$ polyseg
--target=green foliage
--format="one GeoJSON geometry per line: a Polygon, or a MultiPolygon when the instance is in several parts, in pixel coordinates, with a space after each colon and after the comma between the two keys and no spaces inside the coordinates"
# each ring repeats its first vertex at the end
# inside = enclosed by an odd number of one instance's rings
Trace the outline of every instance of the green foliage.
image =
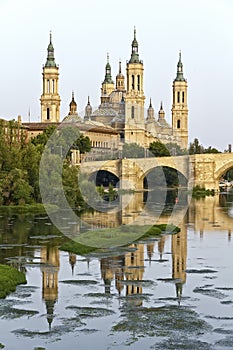
{"type": "Polygon", "coordinates": [[[50,188],[49,198],[53,199],[51,203],[60,204],[60,200],[63,195],[63,190],[68,201],[71,206],[76,208],[85,205],[78,185],[78,169],[69,165],[70,145],[83,153],[90,150],[91,146],[90,139],[80,134],[79,130],[75,128],[67,127],[58,130],[53,126],[49,125],[43,133],[37,136],[26,144],[23,137],[20,143],[15,136],[15,128],[20,126],[15,122],[9,123],[9,134],[6,139],[4,132],[4,124],[0,120],[0,205],[17,205],[37,203],[41,203],[41,197],[39,185],[39,174],[41,157],[43,152],[47,152],[46,162],[41,169],[41,181],[43,188],[50,188]],[[61,178],[61,159],[65,158],[63,166],[63,173],[61,178]]]}
{"type": "Polygon", "coordinates": [[[83,207],[84,205],[84,201],[82,195],[80,191],[78,179],[78,174],[79,172],[77,167],[73,166],[69,166],[68,164],[64,164],[63,169],[62,180],[63,178],[63,186],[65,194],[65,195],[70,206],[73,208],[83,207]]]}
{"type": "Polygon", "coordinates": [[[79,242],[69,241],[63,244],[59,249],[66,251],[76,254],[81,255],[85,255],[99,249],[103,249],[107,247],[128,246],[129,242],[136,242],[139,240],[157,236],[163,233],[172,234],[180,232],[180,230],[177,226],[171,225],[161,224],[159,225],[154,225],[150,227],[149,225],[142,226],[138,225],[123,225],[116,228],[109,228],[91,231],[89,231],[82,235],[78,237],[79,242]]]}
{"type": "Polygon", "coordinates": [[[183,186],[187,186],[187,181],[185,177],[175,169],[173,168],[167,167],[163,166],[165,167],[157,167],[152,170],[146,177],[147,181],[147,185],[144,187],[149,187],[150,189],[158,187],[172,187],[183,186]]]}
{"type": "Polygon", "coordinates": [[[215,148],[214,148],[210,146],[208,148],[204,149],[204,153],[208,154],[209,153],[222,153],[220,151],[215,148]]]}
{"type": "Polygon", "coordinates": [[[27,172],[24,171],[20,169],[12,169],[11,171],[5,174],[5,176],[0,179],[0,200],[1,204],[5,205],[16,204],[27,204],[32,202],[32,198],[31,196],[33,192],[33,188],[31,187],[27,181],[27,172]]]}
{"type": "Polygon", "coordinates": [[[192,197],[197,198],[203,198],[207,196],[213,196],[215,195],[215,191],[214,190],[210,190],[206,189],[205,188],[198,185],[197,184],[194,188],[193,186],[192,197]]]}
{"type": "Polygon", "coordinates": [[[150,143],[149,150],[155,157],[161,157],[170,156],[170,152],[166,146],[166,145],[159,141],[154,142],[150,143]]]}
{"type": "Polygon", "coordinates": [[[103,198],[105,193],[104,188],[104,187],[102,184],[101,186],[97,186],[97,190],[99,194],[101,197],[102,198],[103,198]]]}
{"type": "Polygon", "coordinates": [[[32,213],[45,214],[49,211],[55,211],[59,208],[57,206],[51,205],[46,205],[46,211],[44,205],[41,203],[32,203],[34,204],[18,205],[7,205],[9,206],[4,205],[0,206],[0,213],[3,214],[9,214],[9,215],[17,213],[32,213]]]}
{"type": "Polygon", "coordinates": [[[99,194],[97,189],[95,183],[86,179],[80,179],[79,185],[80,183],[80,188],[82,196],[86,203],[93,203],[98,202],[99,198],[99,194]]]}
{"type": "Polygon", "coordinates": [[[135,143],[131,143],[129,144],[125,144],[123,145],[122,156],[124,158],[141,158],[145,156],[145,149],[137,144],[135,143]]]}
{"type": "Polygon", "coordinates": [[[32,137],[31,143],[35,145],[35,146],[39,145],[44,147],[42,147],[43,149],[49,139],[56,129],[57,128],[53,125],[49,125],[42,133],[33,138],[32,137]]]}
{"type": "Polygon", "coordinates": [[[177,143],[168,142],[170,143],[166,143],[166,147],[169,151],[171,156],[175,156],[184,155],[188,154],[188,151],[186,149],[182,149],[177,143]]]}
{"type": "Polygon", "coordinates": [[[216,149],[210,146],[208,148],[204,148],[204,146],[200,144],[199,140],[196,137],[193,142],[189,144],[189,154],[191,155],[195,154],[199,154],[218,153],[222,153],[216,149]]]}
{"type": "Polygon", "coordinates": [[[198,139],[196,137],[192,143],[190,143],[189,148],[189,154],[199,154],[204,153],[204,147],[200,144],[198,139]]]}
{"type": "Polygon", "coordinates": [[[115,191],[113,186],[111,182],[109,185],[108,192],[109,201],[113,201],[116,197],[117,196],[117,192],[115,191]]]}
{"type": "Polygon", "coordinates": [[[12,267],[4,265],[0,265],[0,298],[4,298],[11,292],[15,291],[17,285],[20,284],[25,284],[26,282],[25,274],[12,267]]]}
{"type": "Polygon", "coordinates": [[[73,144],[73,148],[79,150],[81,154],[83,154],[90,151],[91,149],[91,141],[89,137],[82,134],[80,134],[80,135],[77,139],[75,143],[73,144]]]}
{"type": "Polygon", "coordinates": [[[71,252],[75,254],[81,255],[85,255],[97,249],[93,247],[86,246],[77,242],[71,241],[69,241],[65,243],[60,247],[60,250],[65,251],[71,252]]]}

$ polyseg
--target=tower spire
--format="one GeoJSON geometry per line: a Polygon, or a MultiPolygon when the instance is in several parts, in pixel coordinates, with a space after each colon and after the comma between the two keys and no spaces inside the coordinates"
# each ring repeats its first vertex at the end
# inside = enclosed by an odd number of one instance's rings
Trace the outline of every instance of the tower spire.
{"type": "Polygon", "coordinates": [[[105,78],[104,83],[108,83],[113,84],[111,73],[111,67],[109,61],[109,53],[107,53],[107,63],[105,69],[105,78]]]}
{"type": "Polygon", "coordinates": [[[150,96],[150,101],[149,108],[152,108],[152,103],[151,98],[150,96]]]}
{"type": "Polygon", "coordinates": [[[165,113],[163,109],[163,104],[161,100],[160,109],[158,113],[158,121],[161,122],[165,120],[165,113]]]}
{"type": "Polygon", "coordinates": [[[54,55],[54,48],[52,42],[52,33],[50,30],[50,40],[47,50],[47,60],[45,66],[46,67],[56,67],[56,65],[54,55]]]}
{"type": "Polygon", "coordinates": [[[175,79],[175,81],[185,81],[185,79],[183,75],[183,65],[181,59],[181,49],[179,52],[179,60],[177,66],[177,75],[175,79]]]}
{"type": "Polygon", "coordinates": [[[125,81],[124,81],[125,79],[123,73],[122,75],[121,64],[121,60],[119,60],[119,71],[116,77],[116,90],[120,91],[124,91],[125,89],[125,81]]]}
{"type": "Polygon", "coordinates": [[[85,108],[85,114],[84,118],[85,122],[86,120],[90,120],[91,118],[92,111],[92,107],[90,103],[90,98],[88,95],[88,100],[87,104],[85,108]]]}
{"type": "Polygon", "coordinates": [[[121,74],[122,73],[121,68],[121,60],[119,60],[119,74],[121,74]]]}
{"type": "Polygon", "coordinates": [[[131,57],[129,63],[137,63],[141,62],[139,60],[138,47],[138,43],[136,37],[136,27],[134,27],[134,38],[132,42],[132,50],[131,57]]]}
{"type": "Polygon", "coordinates": [[[154,115],[154,109],[152,105],[152,101],[150,97],[150,101],[149,106],[147,110],[147,121],[153,121],[155,120],[154,115]]]}

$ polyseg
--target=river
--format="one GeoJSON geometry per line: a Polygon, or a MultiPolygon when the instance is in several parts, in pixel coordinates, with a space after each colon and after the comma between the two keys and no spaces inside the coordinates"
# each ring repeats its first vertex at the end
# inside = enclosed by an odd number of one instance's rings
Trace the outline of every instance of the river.
{"type": "MultiPolygon", "coordinates": [[[[0,301],[0,343],[8,350],[20,349],[24,350],[35,349],[62,350],[66,348],[73,349],[185,349],[226,349],[233,348],[233,288],[232,267],[233,245],[232,237],[233,219],[233,197],[230,192],[216,196],[199,199],[192,199],[190,203],[186,200],[167,195],[167,204],[157,216],[159,202],[145,211],[145,204],[140,196],[128,207],[127,212],[89,212],[82,214],[82,220],[90,225],[93,229],[101,227],[116,227],[123,224],[127,225],[130,221],[148,223],[148,218],[156,217],[157,223],[168,223],[173,210],[172,222],[179,225],[181,231],[177,234],[164,233],[161,237],[138,241],[123,247],[119,246],[93,252],[84,256],[69,253],[58,249],[66,239],[54,226],[47,215],[10,215],[0,217],[0,263],[13,265],[26,273],[27,284],[18,286],[15,292],[0,301]]],[[[126,194],[125,200],[130,202],[126,194]]]]}

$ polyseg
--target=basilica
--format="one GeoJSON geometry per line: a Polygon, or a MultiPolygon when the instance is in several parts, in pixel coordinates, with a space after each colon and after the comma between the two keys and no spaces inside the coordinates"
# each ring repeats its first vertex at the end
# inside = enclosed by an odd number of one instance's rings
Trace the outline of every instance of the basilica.
{"type": "Polygon", "coordinates": [[[119,70],[114,82],[111,72],[111,66],[109,60],[109,55],[107,55],[107,62],[105,68],[105,75],[101,87],[100,106],[94,111],[88,95],[87,104],[85,108],[85,115],[81,117],[77,110],[77,104],[73,93],[69,108],[69,114],[61,119],[60,112],[60,103],[61,101],[58,89],[59,75],[59,67],[55,61],[54,50],[52,40],[52,36],[50,33],[50,41],[47,50],[47,59],[42,71],[43,79],[43,85],[42,94],[40,99],[41,105],[41,123],[23,123],[28,130],[30,136],[34,136],[39,133],[50,124],[58,125],[63,124],[77,126],[79,130],[91,139],[93,153],[99,153],[106,149],[119,150],[124,143],[136,143],[145,148],[149,148],[150,143],[154,141],[160,141],[163,143],[176,143],[182,148],[187,148],[188,144],[188,117],[187,94],[187,81],[184,77],[183,72],[183,66],[180,52],[177,67],[177,72],[172,87],[173,91],[172,114],[172,125],[169,125],[166,120],[162,102],[158,113],[155,113],[151,99],[148,108],[145,107],[145,98],[143,85],[144,71],[144,66],[142,61],[139,56],[138,42],[136,36],[136,29],[134,29],[134,34],[131,46],[131,56],[126,65],[126,71],[125,76],[122,72],[121,62],[119,62],[119,70]]]}

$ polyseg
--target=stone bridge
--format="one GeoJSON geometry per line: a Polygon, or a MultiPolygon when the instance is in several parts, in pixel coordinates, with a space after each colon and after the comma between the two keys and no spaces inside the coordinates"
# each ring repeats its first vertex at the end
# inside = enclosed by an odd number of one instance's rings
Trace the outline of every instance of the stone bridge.
{"type": "Polygon", "coordinates": [[[219,153],[217,154],[200,154],[188,156],[165,157],[143,158],[136,158],[99,161],[84,162],[80,164],[80,171],[88,176],[101,170],[107,171],[113,174],[119,178],[121,189],[126,189],[143,190],[143,180],[154,168],[166,166],[175,169],[187,179],[189,186],[199,185],[208,189],[219,190],[219,180],[225,172],[233,167],[233,153],[219,153]]]}

